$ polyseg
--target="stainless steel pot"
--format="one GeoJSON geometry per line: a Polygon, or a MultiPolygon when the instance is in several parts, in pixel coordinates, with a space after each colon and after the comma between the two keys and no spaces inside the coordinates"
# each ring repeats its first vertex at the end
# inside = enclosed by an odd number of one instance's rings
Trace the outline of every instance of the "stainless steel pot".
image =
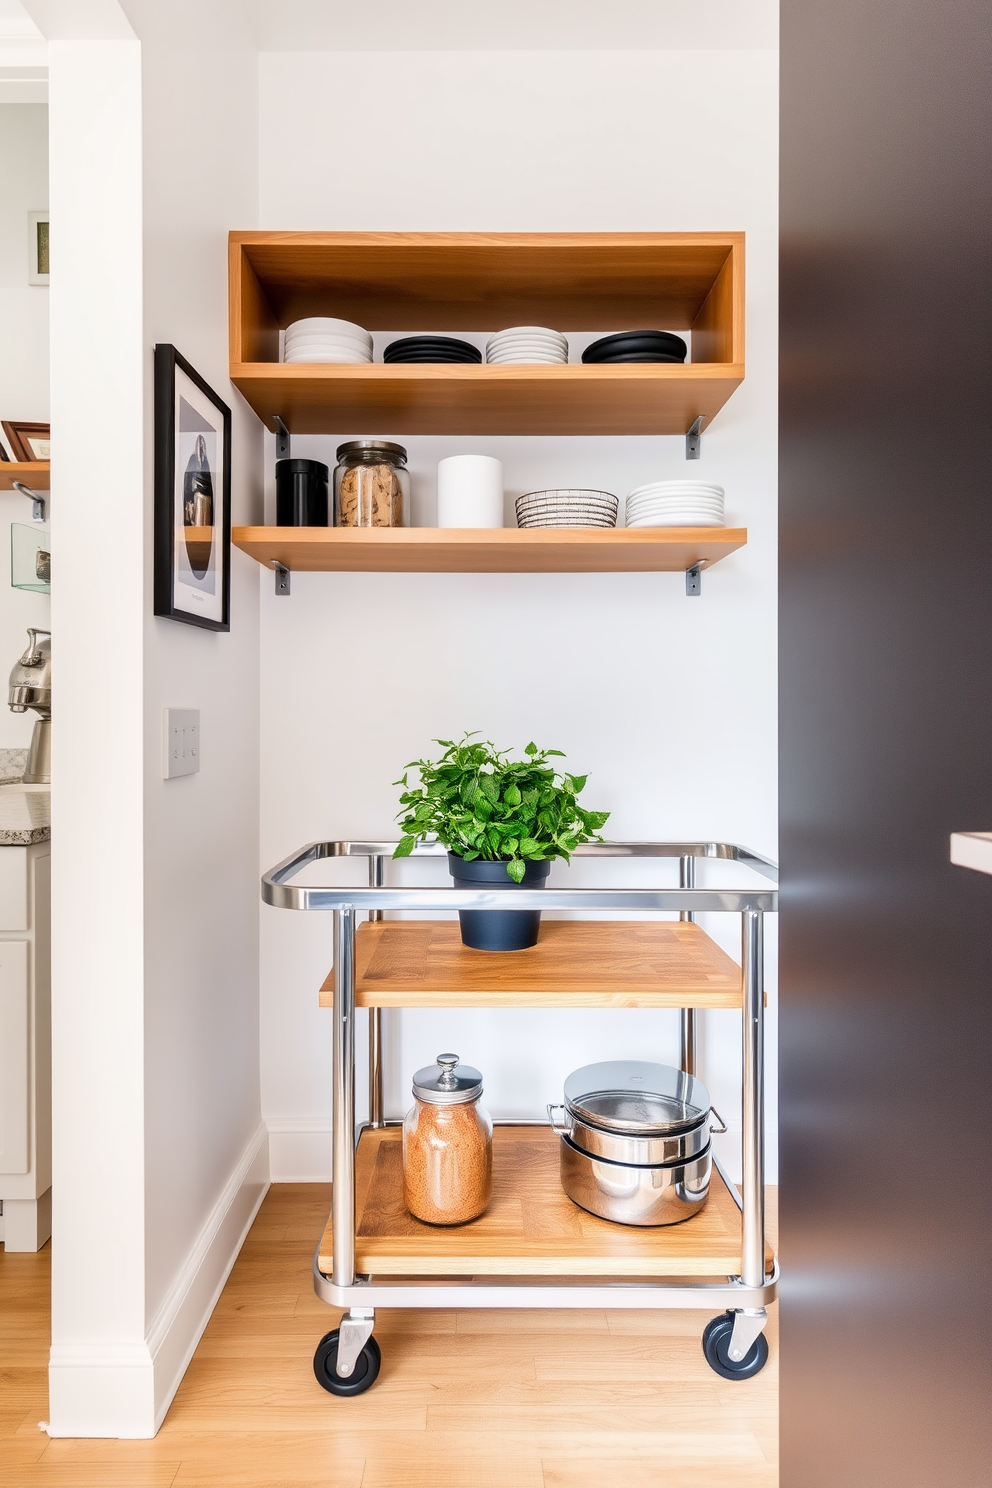
{"type": "Polygon", "coordinates": [[[560,1137],[562,1187],[573,1201],[603,1218],[631,1224],[656,1225],[679,1222],[700,1209],[708,1194],[710,1170],[710,1103],[708,1091],[696,1077],[667,1066],[638,1061],[609,1061],[578,1069],[566,1079],[564,1105],[547,1107],[552,1126],[560,1137]],[[557,1110],[565,1113],[561,1122],[554,1118],[557,1110]]]}
{"type": "Polygon", "coordinates": [[[601,1218],[628,1225],[659,1226],[681,1222],[699,1211],[708,1198],[711,1167],[710,1147],[688,1163],[647,1166],[619,1164],[596,1158],[578,1148],[565,1136],[560,1144],[560,1173],[563,1190],[574,1203],[601,1218]]]}
{"type": "Polygon", "coordinates": [[[690,1161],[709,1147],[710,1133],[708,1119],[704,1118],[690,1130],[671,1136],[639,1136],[614,1133],[588,1123],[570,1113],[566,1105],[549,1105],[547,1109],[552,1128],[580,1150],[609,1161],[635,1166],[648,1166],[690,1161]],[[566,1112],[563,1121],[556,1120],[555,1112],[566,1112]]]}

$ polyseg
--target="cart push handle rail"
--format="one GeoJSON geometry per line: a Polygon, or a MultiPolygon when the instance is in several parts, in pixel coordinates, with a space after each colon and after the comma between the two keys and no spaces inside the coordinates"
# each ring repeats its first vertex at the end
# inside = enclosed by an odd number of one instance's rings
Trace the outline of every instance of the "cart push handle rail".
{"type": "MultiPolygon", "coordinates": [[[[293,910],[332,911],[350,908],[356,911],[494,909],[506,908],[506,901],[498,891],[424,888],[295,885],[290,881],[309,866],[331,858],[363,857],[380,861],[392,854],[397,842],[331,841],[310,843],[262,875],[262,901],[274,907],[293,910]]],[[[514,908],[664,912],[774,912],[777,908],[776,889],[733,890],[686,887],[663,889],[630,888],[564,889],[550,885],[540,890],[515,889],[514,908]]],[[[572,856],[593,858],[712,859],[737,862],[777,884],[777,867],[771,861],[747,849],[730,844],[701,842],[580,844],[572,856]]],[[[443,859],[447,851],[441,844],[418,844],[411,857],[443,859]]]]}

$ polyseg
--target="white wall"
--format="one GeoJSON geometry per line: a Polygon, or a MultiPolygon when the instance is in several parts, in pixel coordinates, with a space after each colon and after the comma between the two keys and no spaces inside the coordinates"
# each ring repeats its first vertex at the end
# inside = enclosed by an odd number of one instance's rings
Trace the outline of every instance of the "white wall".
{"type": "Polygon", "coordinates": [[[237,3],[133,3],[79,8],[39,2],[32,6],[51,43],[52,206],[59,256],[53,287],[53,478],[56,500],[56,537],[62,557],[53,599],[59,645],[60,724],[54,736],[53,837],[54,1238],[50,1432],[60,1436],[149,1436],[158,1427],[267,1183],[267,1151],[259,1104],[257,971],[258,591],[255,568],[235,554],[231,634],[216,635],[152,617],[152,347],[158,340],[174,342],[234,409],[234,520],[251,522],[260,511],[258,427],[227,382],[226,234],[256,214],[256,56],[237,3]],[[162,712],[167,705],[199,707],[203,739],[200,775],[163,782],[162,712]],[[114,441],[112,471],[92,458],[94,432],[108,429],[114,441]]]}
{"type": "MultiPolygon", "coordinates": [[[[747,380],[704,436],[702,461],[686,468],[682,439],[408,439],[418,522],[432,522],[434,463],[444,454],[475,450],[501,457],[510,494],[545,485],[587,484],[621,493],[652,477],[697,476],[726,484],[729,518],[750,528],[749,546],[704,577],[702,599],[686,599],[681,575],[513,576],[294,575],[290,600],[274,598],[271,575],[262,575],[262,862],[266,867],[311,838],[393,834],[397,774],[435,738],[475,727],[504,745],[537,741],[566,749],[573,769],[590,772],[587,803],[613,811],[608,831],[618,838],[716,837],[776,853],[775,642],[777,171],[777,58],[770,52],[262,54],[260,105],[261,226],[288,229],[637,231],[745,229],[747,236],[747,380]],[[376,106],[351,107],[342,85],[363,78],[376,106]]],[[[569,1070],[596,1057],[646,1052],[674,1062],[678,1049],[675,1013],[529,1013],[386,1013],[387,1110],[405,1110],[411,1072],[447,1045],[481,1067],[494,1114],[538,1116],[569,1070]]],[[[314,1178],[330,1172],[330,1018],[316,1007],[316,988],[330,964],[328,921],[266,909],[262,913],[262,1088],[275,1178],[314,1178]]],[[[739,1111],[738,1017],[715,1011],[703,1016],[702,1072],[725,1116],[739,1111]]],[[[334,439],[298,438],[292,449],[333,462],[334,439]]],[[[737,954],[740,922],[708,925],[737,954]]],[[[775,1068],[773,996],[767,1068],[775,1068]]]]}
{"type": "MultiPolygon", "coordinates": [[[[0,202],[0,419],[46,421],[49,414],[49,288],[28,284],[28,214],[48,207],[48,111],[46,103],[0,102],[0,158],[4,163],[4,186],[0,202]]],[[[18,492],[0,491],[0,685],[26,643],[27,626],[50,627],[50,597],[10,587],[10,523],[33,526],[31,502],[18,492]]],[[[0,747],[27,747],[37,715],[11,713],[0,699],[0,747]]],[[[0,432],[0,438],[11,455],[8,442],[0,432]]]]}

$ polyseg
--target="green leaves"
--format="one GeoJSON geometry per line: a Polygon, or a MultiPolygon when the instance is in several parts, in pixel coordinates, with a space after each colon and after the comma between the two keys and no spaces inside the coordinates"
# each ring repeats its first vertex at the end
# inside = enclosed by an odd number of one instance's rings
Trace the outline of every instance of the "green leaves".
{"type": "Polygon", "coordinates": [[[467,733],[461,741],[435,740],[445,750],[438,760],[413,761],[405,769],[419,771],[420,786],[410,786],[407,772],[396,784],[403,786],[398,817],[405,834],[393,856],[408,857],[417,841],[434,838],[465,859],[506,860],[509,877],[521,883],[527,861],[565,858],[583,841],[596,840],[610,813],[584,810],[575,799],[586,785],[587,775],[557,775],[548,760],[563,755],[559,750],[540,750],[532,740],[525,748],[525,758],[515,761],[488,741],[479,741],[475,733],[467,733]]]}

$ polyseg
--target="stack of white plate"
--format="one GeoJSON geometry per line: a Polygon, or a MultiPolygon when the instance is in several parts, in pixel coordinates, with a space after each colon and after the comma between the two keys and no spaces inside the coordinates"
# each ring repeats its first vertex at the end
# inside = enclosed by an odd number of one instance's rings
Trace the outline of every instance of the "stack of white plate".
{"type": "Polygon", "coordinates": [[[373,336],[361,326],[347,321],[328,317],[312,317],[296,321],[285,330],[284,363],[335,363],[356,364],[372,362],[373,336]]]}
{"type": "Polygon", "coordinates": [[[564,335],[552,329],[528,326],[510,328],[496,334],[487,342],[486,361],[490,364],[524,363],[531,364],[562,364],[568,362],[568,342],[564,335]]]}
{"type": "Polygon", "coordinates": [[[696,527],[708,526],[717,527],[724,525],[724,487],[697,481],[674,480],[654,482],[637,488],[627,495],[625,513],[627,527],[691,526],[696,527]]]}
{"type": "Polygon", "coordinates": [[[595,527],[612,528],[616,526],[619,503],[616,496],[602,491],[579,489],[561,489],[528,493],[517,498],[515,504],[518,526],[522,528],[575,527],[595,527]]]}

